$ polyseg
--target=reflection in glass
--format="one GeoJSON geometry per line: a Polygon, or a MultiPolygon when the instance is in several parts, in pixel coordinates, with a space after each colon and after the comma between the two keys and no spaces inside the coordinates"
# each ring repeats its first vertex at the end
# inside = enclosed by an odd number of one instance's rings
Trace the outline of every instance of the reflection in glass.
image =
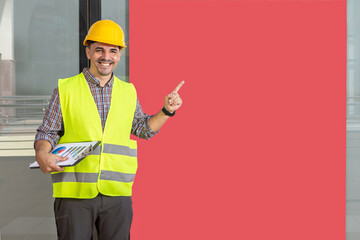
{"type": "Polygon", "coordinates": [[[360,156],[360,60],[360,18],[359,14],[360,8],[360,1],[354,0],[347,0],[347,18],[348,23],[347,42],[347,125],[346,150],[347,154],[346,159],[347,170],[346,175],[347,175],[346,208],[346,239],[351,240],[356,240],[360,239],[360,156]]]}
{"type": "Polygon", "coordinates": [[[71,76],[78,73],[79,65],[79,32],[79,0],[38,0],[34,1],[22,0],[0,0],[0,158],[0,239],[27,240],[45,240],[57,239],[56,234],[55,222],[52,208],[53,202],[50,176],[44,174],[39,170],[30,170],[27,165],[34,160],[33,142],[36,128],[40,125],[52,91],[57,85],[57,79],[71,76]]]}

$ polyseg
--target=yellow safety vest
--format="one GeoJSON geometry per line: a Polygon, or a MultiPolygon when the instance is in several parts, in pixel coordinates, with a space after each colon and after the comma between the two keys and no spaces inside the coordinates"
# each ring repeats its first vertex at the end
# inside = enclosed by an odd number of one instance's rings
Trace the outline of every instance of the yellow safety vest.
{"type": "Polygon", "coordinates": [[[53,191],[53,196],[57,198],[92,198],[98,195],[99,192],[108,196],[131,196],[132,192],[132,187],[137,167],[137,145],[136,141],[130,139],[132,124],[136,106],[136,91],[133,85],[122,81],[114,76],[114,80],[111,98],[111,106],[106,121],[104,130],[103,131],[98,110],[84,75],[82,73],[73,77],[65,79],[59,79],[58,85],[61,109],[63,118],[64,128],[64,135],[60,138],[59,143],[83,142],[92,141],[101,141],[101,146],[98,151],[87,157],[75,166],[71,167],[65,167],[63,172],[58,172],[52,173],[53,191]]]}

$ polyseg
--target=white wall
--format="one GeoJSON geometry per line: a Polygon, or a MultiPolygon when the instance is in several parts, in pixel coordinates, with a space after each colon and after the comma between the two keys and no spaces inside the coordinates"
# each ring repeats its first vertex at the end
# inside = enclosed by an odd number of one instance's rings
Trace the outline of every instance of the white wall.
{"type": "Polygon", "coordinates": [[[13,60],[14,58],[14,33],[13,12],[13,0],[0,0],[0,13],[1,11],[0,18],[0,49],[1,59],[4,60],[13,60]]]}

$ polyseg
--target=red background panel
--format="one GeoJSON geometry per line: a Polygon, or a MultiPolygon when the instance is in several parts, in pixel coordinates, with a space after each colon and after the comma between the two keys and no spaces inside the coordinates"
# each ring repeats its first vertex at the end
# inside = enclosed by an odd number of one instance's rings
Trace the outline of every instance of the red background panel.
{"type": "Polygon", "coordinates": [[[165,95],[171,92],[181,80],[187,81],[179,92],[185,102],[174,118],[168,121],[159,134],[149,141],[139,140],[139,169],[134,186],[134,219],[132,229],[132,239],[180,240],[187,239],[287,239],[317,239],[338,240],[345,239],[346,89],[346,0],[290,1],[243,1],[239,0],[181,1],[131,0],[130,5],[130,80],[137,87],[139,100],[145,112],[154,114],[162,108],[165,95]]]}

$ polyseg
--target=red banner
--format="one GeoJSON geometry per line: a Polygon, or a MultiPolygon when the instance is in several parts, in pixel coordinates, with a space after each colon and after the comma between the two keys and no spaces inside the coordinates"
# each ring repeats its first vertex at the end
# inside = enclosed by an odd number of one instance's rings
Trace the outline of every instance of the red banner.
{"type": "Polygon", "coordinates": [[[153,115],[162,108],[165,95],[171,92],[181,80],[186,80],[179,93],[185,102],[173,118],[169,119],[158,135],[149,141],[139,140],[139,168],[134,187],[134,219],[132,229],[132,239],[141,240],[246,239],[307,240],[345,240],[346,108],[346,0],[315,0],[311,1],[279,0],[268,1],[224,0],[175,0],[171,1],[131,0],[130,5],[130,81],[136,85],[140,102],[145,112],[153,115]]]}

